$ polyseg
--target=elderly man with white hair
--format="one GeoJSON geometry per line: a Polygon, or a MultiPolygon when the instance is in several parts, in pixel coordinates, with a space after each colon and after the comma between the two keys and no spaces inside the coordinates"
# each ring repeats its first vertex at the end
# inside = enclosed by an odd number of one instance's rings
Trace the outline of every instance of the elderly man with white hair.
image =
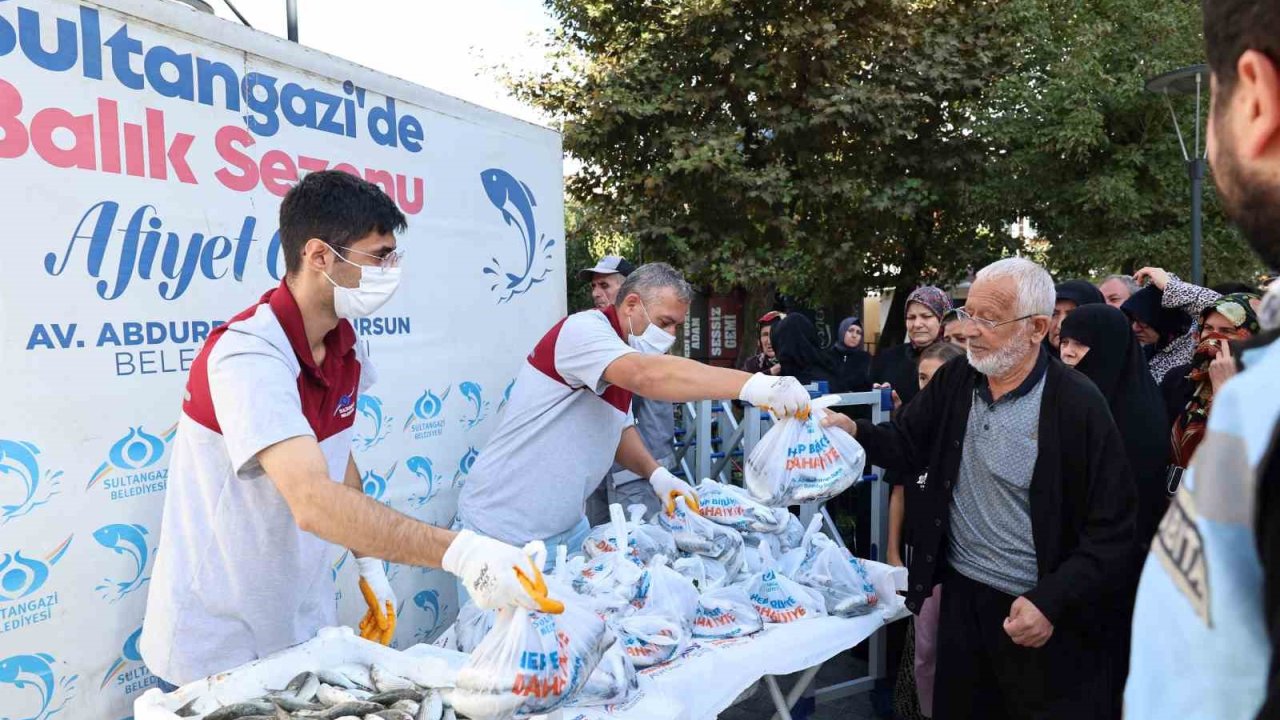
{"type": "Polygon", "coordinates": [[[874,464],[908,473],[929,472],[922,482],[907,485],[906,526],[910,538],[908,607],[917,613],[938,582],[943,584],[933,716],[939,720],[958,718],[1086,718],[1115,716],[1121,681],[1112,670],[1107,633],[1125,632],[1114,595],[1135,567],[1132,540],[1136,505],[1135,490],[1121,438],[1102,395],[1087,378],[1064,365],[1041,348],[1056,304],[1054,284],[1047,271],[1029,260],[1009,257],[979,271],[959,316],[968,341],[967,362],[959,357],[939,370],[931,383],[889,422],[878,425],[831,415],[826,422],[853,432],[874,464]]]}

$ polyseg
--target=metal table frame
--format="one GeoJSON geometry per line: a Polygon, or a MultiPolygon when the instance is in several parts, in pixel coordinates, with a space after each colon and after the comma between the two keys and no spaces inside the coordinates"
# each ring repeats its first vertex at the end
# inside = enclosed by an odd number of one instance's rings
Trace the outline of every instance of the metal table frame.
{"type": "MultiPolygon", "coordinates": [[[[692,482],[707,477],[723,482],[731,482],[731,462],[734,457],[747,458],[769,423],[769,416],[755,407],[744,406],[741,421],[732,410],[732,404],[714,400],[683,404],[684,424],[677,429],[676,460],[681,473],[692,482]]],[[[816,702],[827,702],[871,691],[877,681],[887,675],[885,630],[881,629],[870,637],[868,675],[815,689],[816,702]]],[[[889,490],[883,482],[883,468],[871,467],[867,480],[872,483],[871,542],[869,558],[881,561],[882,549],[887,543],[889,490]]],[[[812,684],[823,663],[819,663],[803,672],[789,692],[784,695],[775,676],[764,675],[763,680],[776,709],[774,720],[792,720],[790,710],[812,684]]],[[[892,406],[891,391],[874,390],[866,392],[842,394],[834,407],[870,406],[873,423],[888,421],[892,406]]],[[[821,513],[831,537],[843,547],[845,544],[831,516],[821,503],[800,505],[800,521],[806,525],[816,513],[821,513]]]]}

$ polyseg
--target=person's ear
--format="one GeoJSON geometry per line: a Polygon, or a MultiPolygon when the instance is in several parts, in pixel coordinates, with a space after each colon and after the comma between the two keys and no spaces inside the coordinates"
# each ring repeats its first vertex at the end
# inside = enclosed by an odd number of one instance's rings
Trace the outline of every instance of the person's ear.
{"type": "Polygon", "coordinates": [[[1255,160],[1269,152],[1280,152],[1280,145],[1276,142],[1280,137],[1280,78],[1275,65],[1268,56],[1258,50],[1246,50],[1237,61],[1237,78],[1231,101],[1233,106],[1230,113],[1237,141],[1236,145],[1244,160],[1255,160]]]}
{"type": "Polygon", "coordinates": [[[302,249],[302,266],[320,272],[328,272],[333,261],[331,257],[333,253],[325,242],[317,238],[310,238],[302,249]]]}
{"type": "Polygon", "coordinates": [[[1043,315],[1037,315],[1030,318],[1033,328],[1033,338],[1036,343],[1041,342],[1048,335],[1051,323],[1051,318],[1043,315]]]}

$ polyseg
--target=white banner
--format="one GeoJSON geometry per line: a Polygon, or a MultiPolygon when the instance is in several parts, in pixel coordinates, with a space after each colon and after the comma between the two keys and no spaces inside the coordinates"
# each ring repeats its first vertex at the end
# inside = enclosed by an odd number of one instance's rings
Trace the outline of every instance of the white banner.
{"type": "MultiPolygon", "coordinates": [[[[445,525],[454,517],[458,490],[495,422],[520,362],[544,331],[565,313],[561,149],[554,133],[171,3],[125,0],[81,4],[64,0],[0,0],[0,192],[4,196],[0,274],[0,392],[11,408],[0,419],[0,716],[33,720],[130,717],[133,697],[156,683],[139,658],[137,647],[167,482],[168,456],[188,367],[207,333],[278,284],[283,268],[276,232],[278,201],[301,172],[337,167],[382,185],[409,218],[402,289],[378,316],[356,324],[377,368],[379,383],[359,401],[355,449],[367,493],[426,522],[445,525]]],[[[440,572],[392,565],[388,571],[401,602],[396,643],[402,647],[432,638],[457,612],[452,580],[440,572]]],[[[354,624],[364,610],[349,555],[338,551],[332,563],[341,620],[354,624]]]]}

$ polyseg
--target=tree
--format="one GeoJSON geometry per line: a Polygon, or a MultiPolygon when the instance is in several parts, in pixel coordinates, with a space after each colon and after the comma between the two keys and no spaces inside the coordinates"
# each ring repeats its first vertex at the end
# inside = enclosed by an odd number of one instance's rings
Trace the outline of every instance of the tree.
{"type": "Polygon", "coordinates": [[[589,286],[576,280],[576,272],[581,268],[592,267],[599,258],[608,255],[622,255],[635,262],[643,261],[637,256],[634,240],[612,229],[609,219],[598,217],[590,208],[584,207],[570,194],[565,203],[566,266],[569,275],[567,289],[569,313],[592,308],[593,303],[589,286]]]}

